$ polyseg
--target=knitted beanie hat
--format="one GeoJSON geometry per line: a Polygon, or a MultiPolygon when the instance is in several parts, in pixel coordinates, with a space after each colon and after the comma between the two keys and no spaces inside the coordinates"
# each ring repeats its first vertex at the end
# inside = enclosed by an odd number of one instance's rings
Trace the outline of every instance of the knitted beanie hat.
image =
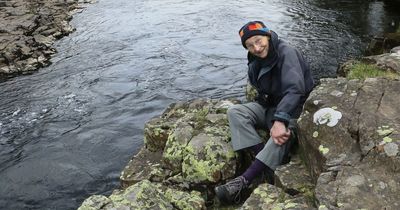
{"type": "Polygon", "coordinates": [[[259,21],[251,21],[246,24],[239,30],[239,34],[241,38],[241,40],[243,47],[247,49],[246,44],[245,46],[245,41],[251,37],[257,35],[265,35],[270,36],[271,34],[269,29],[265,26],[263,22],[259,21]]]}

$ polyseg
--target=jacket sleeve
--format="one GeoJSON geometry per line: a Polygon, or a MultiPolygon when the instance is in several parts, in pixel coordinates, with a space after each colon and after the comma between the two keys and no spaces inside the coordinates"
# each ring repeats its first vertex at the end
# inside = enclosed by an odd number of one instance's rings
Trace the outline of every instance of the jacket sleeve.
{"type": "Polygon", "coordinates": [[[283,122],[287,125],[292,117],[293,113],[301,102],[301,98],[305,95],[305,83],[301,63],[299,62],[303,62],[294,48],[287,47],[284,53],[281,54],[283,61],[281,69],[281,93],[283,97],[278,104],[273,120],[277,120],[283,122]]]}

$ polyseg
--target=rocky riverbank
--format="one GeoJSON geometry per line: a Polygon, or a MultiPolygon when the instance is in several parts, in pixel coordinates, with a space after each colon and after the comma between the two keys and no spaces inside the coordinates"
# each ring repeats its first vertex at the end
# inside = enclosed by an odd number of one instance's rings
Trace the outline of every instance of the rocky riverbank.
{"type": "MultiPolygon", "coordinates": [[[[239,101],[199,99],[192,101],[172,104],[162,115],[151,120],[145,125],[144,147],[129,163],[121,174],[122,189],[115,190],[111,196],[94,195],[85,200],[79,209],[209,209],[391,209],[399,209],[400,169],[400,107],[398,107],[400,86],[399,77],[400,51],[396,48],[389,53],[365,58],[360,61],[348,63],[341,68],[340,74],[348,77],[366,65],[370,70],[363,70],[363,77],[351,79],[345,77],[322,79],[320,85],[315,88],[306,103],[299,122],[299,153],[292,156],[291,161],[277,169],[275,179],[276,185],[262,184],[250,191],[248,199],[242,204],[226,207],[220,206],[214,197],[213,187],[238,175],[247,167],[253,157],[249,154],[235,154],[230,144],[230,134],[226,114],[227,107],[239,101]],[[368,73],[384,72],[379,77],[371,78],[368,73]]],[[[266,132],[259,133],[267,139],[266,132]]]]}
{"type": "Polygon", "coordinates": [[[69,23],[74,13],[79,12],[83,8],[82,4],[87,3],[93,3],[93,0],[47,0],[37,1],[15,0],[6,0],[0,2],[0,52],[0,78],[8,77],[20,74],[25,74],[50,64],[49,58],[57,51],[52,46],[55,41],[71,33],[75,30],[69,23]]]}

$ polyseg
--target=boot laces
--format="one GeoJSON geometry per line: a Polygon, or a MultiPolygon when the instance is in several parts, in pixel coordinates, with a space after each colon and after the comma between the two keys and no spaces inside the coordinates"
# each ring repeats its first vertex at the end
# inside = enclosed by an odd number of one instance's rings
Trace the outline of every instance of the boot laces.
{"type": "Polygon", "coordinates": [[[241,199],[240,194],[241,196],[241,192],[245,187],[246,189],[246,181],[244,177],[239,176],[239,177],[236,178],[227,183],[226,185],[228,192],[230,192],[231,195],[235,195],[234,198],[235,203],[239,203],[241,199]]]}

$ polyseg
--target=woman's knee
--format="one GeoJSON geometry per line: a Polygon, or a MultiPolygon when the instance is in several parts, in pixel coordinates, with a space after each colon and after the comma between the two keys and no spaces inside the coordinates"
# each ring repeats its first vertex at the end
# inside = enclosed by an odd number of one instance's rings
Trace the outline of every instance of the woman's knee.
{"type": "Polygon", "coordinates": [[[243,105],[239,104],[235,104],[235,105],[230,106],[227,111],[228,118],[236,117],[237,116],[241,113],[243,113],[243,105]]]}

